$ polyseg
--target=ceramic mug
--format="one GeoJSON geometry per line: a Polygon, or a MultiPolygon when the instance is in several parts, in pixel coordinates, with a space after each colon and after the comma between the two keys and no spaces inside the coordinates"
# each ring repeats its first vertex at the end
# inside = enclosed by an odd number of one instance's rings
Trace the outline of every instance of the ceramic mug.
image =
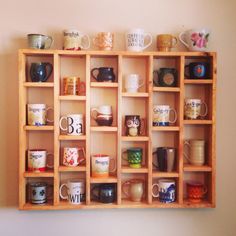
{"type": "Polygon", "coordinates": [[[47,62],[38,62],[36,63],[31,63],[30,69],[30,73],[31,81],[34,82],[46,82],[47,80],[50,76],[52,72],[53,68],[52,64],[47,62]]]}
{"type": "Polygon", "coordinates": [[[207,51],[208,49],[209,40],[210,32],[209,30],[205,28],[200,28],[202,29],[193,29],[182,32],[179,36],[179,40],[191,51],[207,51]]]}
{"type": "Polygon", "coordinates": [[[156,151],[152,153],[154,154],[152,155],[156,154],[156,165],[154,162],[153,164],[157,169],[158,167],[158,171],[165,172],[171,172],[174,170],[175,162],[176,156],[175,158],[176,153],[176,149],[171,147],[158,147],[156,151]]]}
{"type": "Polygon", "coordinates": [[[174,68],[161,68],[158,70],[154,70],[153,73],[153,81],[155,86],[166,87],[175,87],[177,86],[178,74],[176,69],[174,68]]]}
{"type": "Polygon", "coordinates": [[[138,29],[133,29],[129,30],[126,34],[126,49],[129,51],[135,51],[140,52],[147,48],[148,47],[152,44],[152,38],[151,34],[147,33],[145,33],[143,29],[140,29],[136,28],[138,29]],[[149,41],[145,46],[145,38],[148,38],[149,40],[149,41]]]}
{"type": "Polygon", "coordinates": [[[77,166],[84,162],[86,157],[84,148],[76,147],[64,147],[63,152],[63,165],[68,166],[77,166]],[[82,156],[81,157],[80,152],[82,152],[82,156]]]}
{"type": "Polygon", "coordinates": [[[103,105],[96,108],[92,108],[91,111],[91,117],[96,121],[99,126],[111,126],[113,121],[112,108],[110,105],[103,105]]]}
{"type": "Polygon", "coordinates": [[[138,179],[132,179],[127,181],[122,184],[122,192],[132,201],[136,202],[140,202],[142,200],[144,193],[144,180],[138,179]]]}
{"type": "Polygon", "coordinates": [[[189,202],[197,203],[201,202],[204,197],[204,196],[207,192],[207,188],[204,184],[197,182],[190,181],[192,182],[186,182],[187,192],[187,198],[189,202]]]}
{"type": "Polygon", "coordinates": [[[81,114],[69,114],[69,115],[61,117],[59,124],[60,129],[67,132],[67,135],[82,135],[84,134],[83,119],[83,115],[81,114]],[[62,125],[62,121],[65,120],[67,121],[66,127],[63,127],[62,125]]]}
{"type": "Polygon", "coordinates": [[[98,33],[96,37],[93,40],[94,45],[98,47],[101,50],[112,50],[114,41],[114,34],[110,32],[101,32],[99,33],[98,33]]]}
{"type": "Polygon", "coordinates": [[[84,181],[80,180],[69,180],[68,182],[61,185],[59,191],[60,197],[65,200],[68,200],[70,204],[72,204],[76,205],[80,204],[85,201],[85,185],[84,181]],[[63,194],[63,188],[66,187],[66,195],[63,194]]]}
{"type": "Polygon", "coordinates": [[[53,42],[53,40],[51,36],[49,36],[41,34],[29,34],[27,35],[28,43],[29,48],[40,49],[49,49],[51,46],[53,42]]]}
{"type": "Polygon", "coordinates": [[[54,121],[47,118],[47,114],[49,110],[53,110],[53,108],[51,107],[47,107],[46,104],[27,104],[27,115],[28,125],[35,126],[42,126],[47,124],[47,122],[51,123],[54,121]]]}
{"type": "MultiPolygon", "coordinates": [[[[36,183],[31,183],[27,186],[29,186],[29,194],[30,202],[33,204],[43,204],[47,202],[52,195],[53,194],[49,187],[53,187],[44,182],[34,182],[36,183]]],[[[52,191],[52,188],[51,189],[52,191]]]]}
{"type": "Polygon", "coordinates": [[[160,179],[157,181],[159,182],[152,185],[152,196],[156,198],[158,197],[160,202],[166,203],[170,203],[175,201],[175,191],[176,193],[175,181],[170,179],[160,179]],[[157,187],[158,190],[156,194],[154,191],[154,188],[157,187]]]}
{"type": "Polygon", "coordinates": [[[176,37],[170,34],[159,34],[161,35],[157,35],[157,50],[160,51],[171,51],[171,48],[175,47],[175,45],[176,45],[178,41],[176,37]]]}
{"type": "Polygon", "coordinates": [[[185,99],[184,110],[184,115],[185,119],[195,120],[197,119],[201,119],[205,117],[208,113],[208,109],[207,104],[200,99],[185,99]],[[201,112],[203,105],[205,109],[205,112],[201,112]]]}
{"type": "Polygon", "coordinates": [[[97,185],[92,188],[91,192],[92,198],[102,203],[112,203],[116,201],[116,193],[115,184],[100,184],[102,185],[97,185]]]}
{"type": "Polygon", "coordinates": [[[169,107],[171,106],[167,105],[154,105],[153,108],[153,126],[169,126],[170,122],[172,124],[176,122],[177,118],[177,111],[176,113],[175,109],[169,107]],[[170,118],[170,112],[173,112],[174,116],[174,118],[172,121],[170,118]]]}
{"type": "Polygon", "coordinates": [[[111,157],[107,155],[101,154],[96,154],[91,156],[91,161],[92,177],[99,177],[104,178],[109,177],[109,172],[115,172],[116,170],[116,162],[115,158],[111,157]],[[110,162],[113,161],[113,167],[111,170],[110,166],[110,162]]]}
{"type": "Polygon", "coordinates": [[[138,115],[125,115],[125,124],[126,136],[138,136],[144,133],[143,128],[144,130],[144,119],[141,120],[140,116],[138,115]]]}
{"type": "Polygon", "coordinates": [[[125,151],[122,154],[122,159],[128,162],[130,167],[133,168],[141,168],[142,158],[143,154],[143,150],[144,149],[136,147],[138,148],[129,148],[125,151]],[[128,155],[125,155],[126,154],[128,155]]]}
{"type": "Polygon", "coordinates": [[[47,150],[43,149],[31,149],[29,150],[28,151],[28,162],[27,166],[28,171],[38,172],[42,172],[46,171],[46,168],[53,168],[53,165],[51,165],[47,164],[47,159],[49,158],[53,158],[53,154],[51,153],[47,153],[47,150]]]}
{"type": "Polygon", "coordinates": [[[80,81],[80,79],[79,77],[71,76],[69,77],[67,77],[63,78],[63,94],[66,95],[80,95],[85,93],[85,83],[80,81]]]}
{"type": "Polygon", "coordinates": [[[188,160],[190,164],[200,166],[204,165],[205,161],[205,140],[195,139],[197,140],[185,140],[184,145],[185,150],[184,155],[184,157],[188,160]],[[187,151],[186,149],[188,149],[188,153],[187,151]]]}
{"type": "Polygon", "coordinates": [[[73,29],[69,30],[65,30],[63,33],[64,37],[64,41],[63,48],[65,50],[75,50],[88,49],[90,46],[90,40],[88,35],[81,32],[77,30],[73,29]]]}
{"type": "Polygon", "coordinates": [[[189,65],[185,65],[185,78],[194,79],[209,79],[210,77],[210,64],[206,62],[191,62],[193,63],[189,63],[189,65]]]}
{"type": "Polygon", "coordinates": [[[101,67],[99,68],[93,68],[91,71],[91,77],[97,81],[98,82],[115,82],[115,75],[113,71],[113,68],[111,67],[101,67]],[[95,76],[95,71],[98,74],[96,75],[95,76]]]}
{"type": "Polygon", "coordinates": [[[125,77],[125,88],[126,92],[130,93],[134,93],[138,92],[138,89],[144,85],[144,81],[142,80],[138,74],[130,74],[125,77]]]}

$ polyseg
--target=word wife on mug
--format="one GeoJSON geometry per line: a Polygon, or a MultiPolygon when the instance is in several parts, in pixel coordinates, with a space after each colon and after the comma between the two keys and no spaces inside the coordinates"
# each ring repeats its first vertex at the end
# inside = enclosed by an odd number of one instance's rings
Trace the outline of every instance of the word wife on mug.
{"type": "Polygon", "coordinates": [[[83,120],[83,115],[81,114],[69,114],[69,115],[61,117],[59,124],[61,130],[67,132],[67,135],[83,135],[84,131],[83,120]],[[62,125],[62,121],[65,120],[66,120],[66,127],[63,127],[62,125]]]}

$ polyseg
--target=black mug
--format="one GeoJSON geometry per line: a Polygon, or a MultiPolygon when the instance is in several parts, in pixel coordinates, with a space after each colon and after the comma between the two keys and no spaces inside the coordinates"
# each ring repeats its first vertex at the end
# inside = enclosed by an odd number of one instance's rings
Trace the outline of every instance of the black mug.
{"type": "Polygon", "coordinates": [[[188,79],[209,79],[210,75],[210,64],[206,62],[193,62],[188,65],[185,66],[185,77],[188,79]]]}
{"type": "Polygon", "coordinates": [[[155,86],[166,87],[176,87],[177,85],[178,74],[176,69],[174,68],[161,68],[158,70],[153,71],[153,81],[155,86]]]}
{"type": "Polygon", "coordinates": [[[102,184],[100,185],[94,186],[91,191],[92,197],[96,200],[101,202],[102,203],[111,203],[115,202],[116,198],[116,194],[115,185],[113,184],[102,184]]]}
{"type": "Polygon", "coordinates": [[[92,78],[94,78],[96,81],[101,82],[115,82],[115,75],[113,71],[113,68],[111,67],[101,67],[99,68],[95,68],[91,70],[91,74],[92,78]],[[95,73],[95,72],[98,72],[96,76],[95,73]]]}
{"type": "Polygon", "coordinates": [[[43,82],[47,81],[47,80],[50,76],[52,72],[53,68],[52,64],[45,62],[40,62],[38,63],[31,63],[30,72],[30,74],[32,82],[43,82]]]}

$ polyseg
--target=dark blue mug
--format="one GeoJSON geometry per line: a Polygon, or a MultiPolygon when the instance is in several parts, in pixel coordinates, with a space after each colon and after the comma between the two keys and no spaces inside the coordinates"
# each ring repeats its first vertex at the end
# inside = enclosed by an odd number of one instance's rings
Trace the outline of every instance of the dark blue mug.
{"type": "Polygon", "coordinates": [[[47,62],[39,62],[37,63],[31,63],[30,71],[30,75],[32,82],[46,82],[47,80],[50,76],[52,72],[53,68],[52,64],[51,64],[47,62]]]}
{"type": "Polygon", "coordinates": [[[111,203],[115,202],[116,198],[116,195],[115,184],[103,184],[95,186],[94,186],[91,191],[92,197],[93,199],[98,201],[102,203],[111,203]]]}
{"type": "Polygon", "coordinates": [[[185,77],[188,79],[209,79],[210,75],[210,66],[208,62],[193,62],[188,65],[185,66],[185,77]]]}

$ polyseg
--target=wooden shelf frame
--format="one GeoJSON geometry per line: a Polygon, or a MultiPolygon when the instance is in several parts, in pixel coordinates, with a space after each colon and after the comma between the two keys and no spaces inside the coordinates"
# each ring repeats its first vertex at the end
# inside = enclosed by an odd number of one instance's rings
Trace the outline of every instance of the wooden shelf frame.
{"type": "Polygon", "coordinates": [[[211,208],[215,207],[215,176],[216,172],[215,165],[216,152],[215,150],[216,94],[216,52],[138,52],[116,51],[82,51],[48,50],[19,49],[19,135],[20,139],[19,152],[19,209],[28,210],[48,210],[71,209],[116,208],[211,208]],[[116,146],[117,166],[116,177],[112,177],[105,179],[96,179],[91,177],[90,163],[91,149],[91,132],[113,132],[116,136],[116,146]],[[40,173],[27,172],[25,168],[26,164],[26,160],[25,153],[28,148],[28,133],[33,131],[42,132],[49,131],[53,133],[54,156],[54,170],[40,173]],[[27,93],[30,88],[45,89],[53,89],[54,119],[54,124],[40,127],[26,125],[26,113],[27,93]],[[205,128],[210,127],[211,132],[208,137],[209,147],[208,164],[201,167],[196,167],[184,164],[183,157],[183,151],[184,131],[186,127],[196,126],[200,125],[205,128]],[[90,113],[91,102],[90,95],[93,91],[93,88],[100,89],[111,89],[117,93],[116,108],[117,106],[117,127],[97,127],[91,126],[90,113]],[[154,132],[174,132],[178,139],[178,147],[176,171],[170,173],[164,172],[155,172],[152,165],[153,159],[152,155],[153,143],[152,137],[154,132]],[[80,96],[64,96],[60,94],[61,58],[79,57],[85,58],[85,67],[86,95],[80,96]],[[145,102],[145,110],[147,121],[147,127],[146,136],[132,137],[123,136],[122,123],[122,99],[143,99],[145,102]],[[210,89],[209,100],[209,108],[211,111],[209,120],[184,120],[183,113],[185,90],[186,86],[199,86],[197,85],[206,86],[210,89]],[[86,118],[85,135],[79,136],[70,136],[60,134],[59,123],[61,108],[61,101],[69,102],[78,101],[85,104],[85,114],[86,118]],[[172,93],[177,97],[175,105],[178,115],[178,126],[160,127],[152,127],[152,117],[153,97],[154,93],[158,93],[167,94],[172,93]],[[146,91],[133,94],[125,93],[122,89],[122,81],[124,74],[123,63],[126,58],[132,59],[139,58],[146,60],[146,91]],[[61,174],[65,174],[69,172],[84,174],[86,183],[86,202],[78,206],[70,205],[59,198],[59,189],[61,182],[61,174]],[[26,201],[26,185],[29,178],[44,178],[46,177],[53,180],[54,190],[53,201],[42,205],[32,205],[26,201]],[[207,200],[197,204],[191,203],[184,199],[183,195],[184,189],[184,174],[200,172],[207,173],[206,181],[209,189],[207,200]],[[26,82],[26,74],[25,67],[28,56],[32,57],[49,57],[53,59],[53,82],[39,83],[26,82]],[[173,88],[163,87],[154,87],[152,79],[154,60],[159,59],[171,59],[176,60],[176,66],[179,80],[178,87],[173,88]],[[110,58],[117,58],[117,72],[118,82],[112,83],[91,82],[90,74],[91,58],[110,58]],[[86,150],[86,162],[84,166],[72,167],[60,166],[60,146],[63,141],[67,142],[76,141],[84,141],[86,150]],[[146,201],[138,203],[132,202],[126,199],[122,199],[122,189],[121,191],[122,176],[127,174],[134,175],[144,175],[146,180],[146,201]],[[123,142],[143,143],[147,149],[146,166],[139,169],[133,169],[128,167],[122,166],[121,159],[121,153],[123,142]],[[171,204],[164,204],[152,199],[152,185],[155,178],[176,178],[177,196],[178,201],[171,204]],[[207,57],[211,64],[211,79],[205,80],[192,80],[184,78],[184,67],[188,58],[205,58],[207,57]],[[117,187],[117,202],[110,205],[92,201],[90,197],[91,184],[98,184],[101,183],[116,183],[117,187]]]}

